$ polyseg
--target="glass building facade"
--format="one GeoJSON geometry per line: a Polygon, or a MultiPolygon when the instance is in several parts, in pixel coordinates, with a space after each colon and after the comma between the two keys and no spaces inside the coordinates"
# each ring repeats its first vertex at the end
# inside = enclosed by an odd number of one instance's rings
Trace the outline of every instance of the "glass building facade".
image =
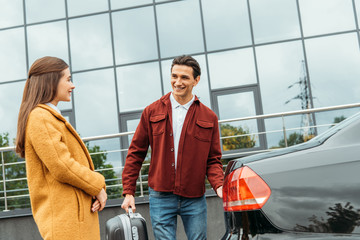
{"type": "MultiPolygon", "coordinates": [[[[17,117],[28,70],[35,59],[44,56],[54,56],[64,59],[70,66],[75,86],[71,102],[59,104],[61,111],[75,127],[82,137],[102,135],[135,130],[142,111],[145,107],[171,90],[170,81],[170,70],[171,60],[178,55],[187,54],[194,56],[202,67],[201,81],[194,91],[202,102],[216,112],[220,119],[226,119],[303,109],[302,102],[299,97],[304,91],[298,79],[306,79],[306,95],[312,108],[360,102],[360,37],[359,32],[360,0],[189,0],[175,1],[151,0],[0,0],[0,133],[8,133],[11,139],[15,138],[17,117]]],[[[277,119],[242,121],[242,128],[250,132],[261,132],[281,129],[281,122],[277,119]]],[[[283,133],[255,135],[253,148],[276,147],[283,133]]],[[[357,110],[353,109],[334,112],[318,113],[313,116],[316,124],[330,123],[337,116],[348,116],[357,110]]],[[[91,142],[107,150],[126,148],[131,139],[124,138],[91,142]]],[[[301,126],[301,116],[286,117],[287,128],[295,128],[301,126]]],[[[116,151],[108,156],[116,167],[125,156],[116,151]]],[[[237,126],[236,122],[230,125],[237,126]]]]}

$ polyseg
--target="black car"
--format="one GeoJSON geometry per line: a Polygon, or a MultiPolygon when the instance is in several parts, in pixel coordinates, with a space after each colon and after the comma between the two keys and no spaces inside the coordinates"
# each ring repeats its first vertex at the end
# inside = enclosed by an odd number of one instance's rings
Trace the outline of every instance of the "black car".
{"type": "Polygon", "coordinates": [[[285,239],[283,240],[302,239],[311,240],[360,239],[360,113],[349,118],[309,141],[295,146],[242,158],[230,161],[226,169],[223,193],[223,202],[225,214],[226,230],[223,240],[238,239],[255,239],[260,240],[285,239]]]}

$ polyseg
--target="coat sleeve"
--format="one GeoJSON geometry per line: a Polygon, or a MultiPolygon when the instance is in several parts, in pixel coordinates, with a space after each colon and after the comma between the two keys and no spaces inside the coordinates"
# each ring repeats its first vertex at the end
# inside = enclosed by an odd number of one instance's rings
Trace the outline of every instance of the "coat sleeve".
{"type": "Polygon", "coordinates": [[[214,124],[214,129],[212,137],[210,149],[207,162],[207,176],[210,183],[213,189],[216,191],[216,189],[223,185],[224,173],[222,164],[220,160],[222,155],[221,152],[220,141],[219,126],[217,117],[215,115],[214,124]]]}
{"type": "Polygon", "coordinates": [[[149,145],[149,140],[148,127],[149,121],[147,115],[147,109],[145,109],[141,116],[140,122],[136,130],[131,142],[126,159],[125,166],[122,173],[123,191],[123,197],[127,194],[135,195],[136,187],[136,181],[139,175],[140,170],[147,153],[149,145]]]}
{"type": "Polygon", "coordinates": [[[52,119],[43,112],[39,111],[33,114],[30,114],[27,127],[26,135],[39,158],[57,181],[68,184],[81,189],[92,196],[96,196],[105,185],[105,179],[101,174],[93,171],[88,167],[80,164],[72,157],[66,144],[62,141],[63,136],[60,130],[55,127],[52,119]]]}

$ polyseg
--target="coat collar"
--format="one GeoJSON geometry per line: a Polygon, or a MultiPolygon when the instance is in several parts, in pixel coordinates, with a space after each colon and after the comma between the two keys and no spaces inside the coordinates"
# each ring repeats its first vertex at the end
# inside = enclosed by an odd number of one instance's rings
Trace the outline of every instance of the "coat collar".
{"type": "Polygon", "coordinates": [[[45,104],[38,104],[37,106],[41,108],[46,109],[48,111],[58,119],[61,121],[66,122],[68,121],[59,113],[54,109],[49,106],[45,104]]]}
{"type": "Polygon", "coordinates": [[[87,157],[91,170],[94,170],[94,166],[90,155],[85,145],[80,136],[69,122],[60,114],[55,110],[49,106],[45,104],[39,104],[36,106],[44,109],[48,111],[53,115],[59,120],[65,123],[65,125],[67,128],[71,133],[77,140],[80,144],[87,157]]]}

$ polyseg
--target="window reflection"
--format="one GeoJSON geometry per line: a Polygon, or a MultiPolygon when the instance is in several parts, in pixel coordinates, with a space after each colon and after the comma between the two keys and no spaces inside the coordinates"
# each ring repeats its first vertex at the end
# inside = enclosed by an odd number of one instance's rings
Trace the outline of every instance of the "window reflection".
{"type": "MultiPolygon", "coordinates": [[[[263,111],[266,114],[298,110],[302,108],[301,100],[296,98],[302,91],[301,85],[299,84],[300,78],[303,78],[307,74],[303,70],[304,65],[303,60],[304,58],[302,44],[299,40],[295,42],[292,42],[262,46],[256,48],[259,77],[259,82],[261,91],[263,111]]],[[[282,118],[277,118],[273,119],[265,119],[265,126],[267,131],[278,131],[280,132],[269,133],[266,135],[269,148],[270,147],[278,147],[280,141],[284,139],[284,136],[282,131],[282,118]]],[[[295,117],[286,117],[285,126],[287,128],[298,128],[302,126],[301,117],[297,116],[295,117]]],[[[288,131],[288,136],[293,132],[288,131]]]]}
{"type": "Polygon", "coordinates": [[[108,1],[106,0],[67,0],[67,2],[68,12],[69,16],[73,16],[98,12],[104,11],[108,10],[108,1]]]}
{"type": "MultiPolygon", "coordinates": [[[[358,41],[356,33],[351,34],[345,34],[323,38],[311,39],[305,41],[307,52],[310,78],[315,107],[332,106],[342,104],[347,104],[359,102],[360,86],[358,83],[360,76],[360,57],[358,41]]],[[[336,114],[341,114],[337,112],[331,115],[321,114],[316,115],[317,122],[321,123],[330,122],[336,117],[336,114]]]]}
{"type": "Polygon", "coordinates": [[[333,123],[338,123],[339,121],[351,116],[352,115],[359,112],[360,108],[353,108],[351,109],[346,109],[333,111],[321,112],[315,114],[317,122],[315,123],[318,125],[323,125],[322,127],[318,127],[318,134],[320,134],[329,129],[333,123]]]}
{"type": "Polygon", "coordinates": [[[28,38],[28,45],[29,61],[30,65],[37,59],[44,56],[53,56],[58,57],[69,63],[68,59],[68,47],[67,40],[66,21],[61,21],[59,22],[54,22],[45,24],[35,25],[29,26],[27,30],[28,38]]]}
{"type": "Polygon", "coordinates": [[[65,4],[64,0],[54,0],[50,1],[46,0],[26,0],[25,2],[27,23],[31,23],[50,20],[62,18],[65,18],[65,4]]]}
{"type": "Polygon", "coordinates": [[[223,1],[213,0],[202,1],[202,5],[204,20],[207,49],[212,50],[242,46],[251,44],[250,25],[249,23],[248,8],[246,0],[227,0],[223,1]]]}
{"type": "MultiPolygon", "coordinates": [[[[240,135],[247,134],[251,134],[247,136],[235,137],[222,139],[222,151],[228,151],[235,150],[243,148],[250,148],[259,146],[258,135],[258,129],[256,120],[248,120],[244,121],[240,121],[236,122],[224,123],[220,124],[221,137],[227,137],[240,135]]],[[[217,97],[219,112],[219,120],[228,119],[252,116],[256,115],[254,92],[240,92],[238,93],[229,94],[225,95],[221,95],[217,97]]]]}
{"type": "Polygon", "coordinates": [[[354,13],[352,4],[352,0],[319,0],[315,1],[311,0],[300,0],[299,2],[302,22],[303,30],[305,36],[316,35],[334,32],[350,30],[355,29],[355,24],[354,13]]]}
{"type": "Polygon", "coordinates": [[[254,32],[255,43],[259,43],[273,41],[283,40],[289,38],[295,38],[300,37],[300,31],[298,17],[297,5],[295,0],[274,0],[270,1],[266,0],[253,0],[255,1],[250,1],[250,5],[252,21],[254,32]]]}
{"type": "Polygon", "coordinates": [[[0,28],[4,28],[24,24],[23,13],[23,1],[21,0],[13,0],[11,1],[1,1],[0,14],[0,28]]]}
{"type": "Polygon", "coordinates": [[[184,54],[190,54],[204,51],[203,39],[199,6],[199,1],[195,0],[189,0],[187,1],[182,1],[158,5],[156,6],[160,43],[161,56],[163,57],[176,56],[184,54]]]}
{"type": "MultiPolygon", "coordinates": [[[[127,127],[127,131],[135,131],[140,121],[140,119],[131,119],[133,120],[128,120],[126,121],[127,127]]],[[[134,135],[129,135],[128,138],[128,143],[130,144],[132,140],[133,136],[134,135]]]]}
{"type": "Polygon", "coordinates": [[[151,0],[135,0],[137,1],[131,0],[120,0],[122,1],[116,0],[111,0],[111,7],[112,9],[116,9],[130,7],[153,3],[153,1],[151,0]]]}
{"type": "MultiPolygon", "coordinates": [[[[200,81],[197,86],[193,87],[193,92],[199,99],[202,103],[210,108],[211,108],[208,79],[207,72],[206,62],[204,54],[199,56],[193,56],[198,62],[200,66],[201,70],[201,74],[200,81]]],[[[166,61],[162,61],[162,72],[163,80],[164,92],[165,94],[173,90],[170,83],[171,79],[171,68],[172,60],[168,60],[166,61]]]]}
{"type": "Polygon", "coordinates": [[[9,133],[9,139],[11,145],[13,144],[12,140],[16,137],[17,123],[19,110],[22,98],[23,90],[25,85],[25,81],[20,82],[5,84],[0,84],[0,123],[1,121],[0,128],[0,134],[9,133]]]}
{"type": "Polygon", "coordinates": [[[113,25],[115,48],[116,63],[121,64],[130,62],[141,61],[152,59],[157,59],[158,55],[155,28],[154,10],[153,7],[145,7],[147,8],[142,8],[125,11],[122,11],[113,13],[113,25]]]}
{"type": "Polygon", "coordinates": [[[353,103],[358,102],[360,91],[360,85],[358,84],[360,76],[360,55],[358,41],[356,33],[319,38],[306,40],[305,42],[307,53],[310,78],[315,107],[319,107],[353,103]]]}
{"type": "Polygon", "coordinates": [[[109,16],[108,14],[104,14],[95,16],[72,19],[69,21],[70,29],[70,45],[73,71],[108,66],[113,65],[110,33],[109,16]]]}
{"type": "Polygon", "coordinates": [[[161,85],[159,66],[159,62],[154,62],[150,63],[122,67],[117,68],[117,78],[119,95],[119,99],[120,111],[122,112],[126,111],[141,110],[162,96],[160,83],[161,85]]]}
{"type": "MultiPolygon", "coordinates": [[[[267,132],[266,137],[268,148],[272,149],[273,148],[285,147],[283,127],[285,127],[286,131],[287,144],[289,146],[297,140],[296,144],[303,140],[303,132],[301,129],[301,118],[300,114],[295,116],[287,116],[283,119],[279,117],[280,118],[276,118],[264,119],[265,127],[267,132]],[[299,137],[294,141],[294,136],[299,137]]],[[[277,113],[282,111],[276,111],[277,113]]]]}
{"type": "Polygon", "coordinates": [[[24,29],[22,28],[9,29],[11,30],[0,31],[0,71],[2,75],[0,81],[1,82],[26,78],[27,72],[26,67],[25,44],[24,29]]]}
{"type": "Polygon", "coordinates": [[[253,50],[250,48],[243,49],[223,52],[211,54],[208,55],[210,75],[211,87],[212,89],[228,87],[239,86],[249,84],[257,83],[254,63],[253,50]]]}
{"type": "MultiPolygon", "coordinates": [[[[113,167],[115,172],[118,176],[121,175],[122,168],[122,157],[120,149],[120,141],[117,137],[112,139],[108,139],[92,141],[88,142],[91,157],[94,159],[100,153],[105,153],[106,155],[106,160],[103,156],[101,160],[105,160],[105,164],[111,164],[111,166],[103,167],[104,168],[109,168],[113,167]]],[[[99,171],[104,175],[105,171],[99,171]]],[[[110,185],[114,184],[114,179],[110,185]]],[[[108,182],[107,185],[109,185],[108,182]]]]}
{"type": "Polygon", "coordinates": [[[83,73],[73,74],[75,88],[74,93],[76,120],[76,124],[77,130],[83,137],[107,134],[111,134],[119,132],[118,125],[117,110],[115,88],[114,73],[113,69],[105,69],[107,70],[102,70],[83,73]]]}
{"type": "Polygon", "coordinates": [[[304,60],[302,44],[299,40],[295,42],[292,42],[262,46],[256,48],[257,62],[258,66],[259,80],[262,98],[263,110],[265,114],[271,113],[288,111],[301,109],[301,101],[298,99],[293,99],[301,93],[300,85],[298,84],[299,80],[307,72],[303,72],[303,60],[304,60]],[[288,100],[292,100],[289,103],[285,104],[288,100]]]}

